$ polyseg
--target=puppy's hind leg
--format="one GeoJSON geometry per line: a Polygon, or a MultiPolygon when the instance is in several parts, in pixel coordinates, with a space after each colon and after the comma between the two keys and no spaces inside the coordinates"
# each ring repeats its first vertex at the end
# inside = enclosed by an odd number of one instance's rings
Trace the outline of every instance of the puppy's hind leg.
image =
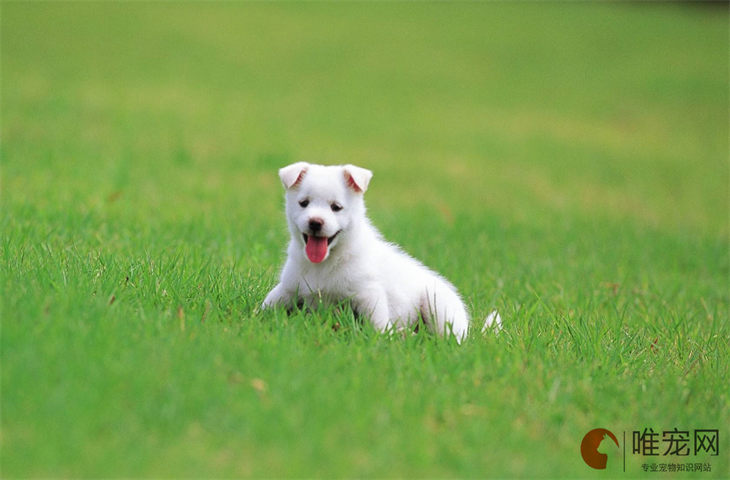
{"type": "Polygon", "coordinates": [[[459,295],[446,284],[437,281],[427,288],[422,302],[421,313],[426,324],[436,333],[440,335],[453,334],[459,344],[468,336],[469,319],[466,309],[459,295]]]}
{"type": "Polygon", "coordinates": [[[388,300],[387,296],[381,287],[375,285],[368,288],[362,289],[354,299],[353,306],[357,312],[366,316],[370,319],[371,324],[381,333],[393,331],[393,323],[389,316],[388,300]]]}

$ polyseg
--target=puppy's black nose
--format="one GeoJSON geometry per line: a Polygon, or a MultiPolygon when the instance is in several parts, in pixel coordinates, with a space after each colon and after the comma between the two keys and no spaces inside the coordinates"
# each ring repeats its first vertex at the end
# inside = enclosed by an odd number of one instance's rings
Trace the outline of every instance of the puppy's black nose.
{"type": "Polygon", "coordinates": [[[311,218],[309,221],[309,227],[312,232],[315,233],[320,231],[325,221],[319,218],[311,218]]]}

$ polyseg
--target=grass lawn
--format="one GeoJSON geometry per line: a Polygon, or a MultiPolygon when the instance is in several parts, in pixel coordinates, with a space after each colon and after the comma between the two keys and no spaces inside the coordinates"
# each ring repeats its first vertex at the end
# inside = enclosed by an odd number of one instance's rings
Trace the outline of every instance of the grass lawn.
{"type": "Polygon", "coordinates": [[[11,477],[651,477],[642,464],[699,462],[712,467],[697,478],[730,478],[730,418],[728,162],[728,8],[719,5],[556,3],[328,3],[3,2],[1,8],[2,222],[0,284],[2,312],[0,476],[11,477]],[[456,284],[478,323],[495,307],[502,313],[505,329],[499,336],[474,334],[462,347],[422,331],[406,338],[381,336],[343,311],[261,312],[258,306],[276,281],[287,239],[277,168],[298,160],[361,165],[375,171],[366,199],[371,217],[384,234],[456,284]],[[647,456],[632,453],[632,431],[719,429],[719,455],[647,456]],[[579,456],[582,437],[597,426],[613,431],[622,445],[609,455],[609,472],[590,469],[579,456]]]}

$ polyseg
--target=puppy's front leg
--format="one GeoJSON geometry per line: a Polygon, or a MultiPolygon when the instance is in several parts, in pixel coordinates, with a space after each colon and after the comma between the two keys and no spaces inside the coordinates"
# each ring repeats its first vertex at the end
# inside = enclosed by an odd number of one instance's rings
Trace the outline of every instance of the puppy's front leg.
{"type": "Polygon", "coordinates": [[[367,315],[375,328],[380,332],[386,332],[392,330],[393,323],[389,317],[388,299],[383,289],[377,286],[362,289],[360,293],[354,298],[354,307],[357,312],[367,315]]]}
{"type": "Polygon", "coordinates": [[[262,309],[270,308],[276,306],[284,306],[291,307],[293,304],[294,296],[284,287],[282,283],[278,283],[269,293],[262,304],[262,309]]]}

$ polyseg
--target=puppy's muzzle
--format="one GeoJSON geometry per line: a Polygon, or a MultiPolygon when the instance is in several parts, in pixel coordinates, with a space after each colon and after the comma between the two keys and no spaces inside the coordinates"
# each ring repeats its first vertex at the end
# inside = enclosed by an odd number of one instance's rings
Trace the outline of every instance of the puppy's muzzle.
{"type": "Polygon", "coordinates": [[[321,231],[324,224],[324,220],[320,218],[315,217],[310,219],[308,224],[310,231],[314,234],[315,234],[321,231]]]}

